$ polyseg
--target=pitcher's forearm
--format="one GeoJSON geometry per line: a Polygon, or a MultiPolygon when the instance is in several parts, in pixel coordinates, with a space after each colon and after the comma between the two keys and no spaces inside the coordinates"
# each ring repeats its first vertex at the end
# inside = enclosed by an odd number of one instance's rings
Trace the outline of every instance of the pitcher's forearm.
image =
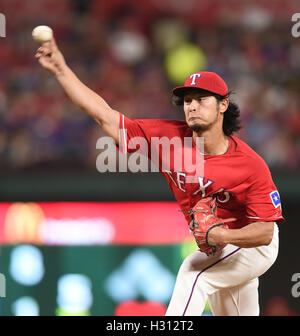
{"type": "Polygon", "coordinates": [[[105,133],[109,136],[113,138],[116,144],[120,143],[119,142],[119,112],[112,109],[101,96],[86,86],[74,73],[67,65],[63,65],[55,74],[56,78],[68,96],[75,105],[81,109],[96,121],[102,128],[105,133]]]}
{"type": "Polygon", "coordinates": [[[43,43],[41,47],[39,47],[35,55],[41,65],[55,75],[58,81],[67,95],[75,105],[84,111],[98,123],[99,123],[106,134],[114,139],[117,144],[119,143],[119,119],[120,115],[118,111],[113,110],[98,94],[87,87],[74,73],[67,65],[63,56],[56,44],[55,38],[53,36],[52,39],[43,43]]]}
{"type": "Polygon", "coordinates": [[[266,245],[270,244],[273,236],[274,224],[273,222],[254,222],[242,228],[238,229],[224,229],[220,227],[216,227],[212,229],[209,233],[208,238],[209,242],[213,245],[224,244],[232,244],[240,247],[247,248],[259,246],[266,245]]]}
{"type": "Polygon", "coordinates": [[[97,93],[88,88],[84,83],[82,83],[69,67],[66,65],[62,67],[60,72],[56,74],[56,78],[68,96],[76,106],[83,110],[100,124],[102,125],[104,119],[111,107],[106,103],[104,99],[100,97],[97,93]]]}

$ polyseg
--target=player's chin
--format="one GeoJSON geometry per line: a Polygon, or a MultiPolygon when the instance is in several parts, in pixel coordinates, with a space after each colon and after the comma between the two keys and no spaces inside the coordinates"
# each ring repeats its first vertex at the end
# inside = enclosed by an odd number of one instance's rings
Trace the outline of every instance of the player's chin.
{"type": "Polygon", "coordinates": [[[208,129],[208,126],[202,123],[200,123],[198,122],[193,120],[188,122],[188,125],[191,130],[195,132],[204,131],[208,129]]]}

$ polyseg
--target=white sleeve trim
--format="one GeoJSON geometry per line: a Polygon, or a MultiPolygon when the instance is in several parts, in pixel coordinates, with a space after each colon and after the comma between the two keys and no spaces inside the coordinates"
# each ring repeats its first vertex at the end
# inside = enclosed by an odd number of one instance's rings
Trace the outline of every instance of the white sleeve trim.
{"type": "Polygon", "coordinates": [[[261,219],[263,218],[257,217],[249,216],[245,216],[252,219],[261,219]]]}
{"type": "Polygon", "coordinates": [[[124,149],[123,150],[124,154],[127,154],[127,136],[125,128],[125,118],[123,114],[122,115],[122,144],[124,145],[124,149]]]}
{"type": "Polygon", "coordinates": [[[281,219],[277,216],[276,215],[275,219],[269,218],[271,217],[266,218],[265,216],[265,218],[259,217],[249,216],[245,216],[248,218],[257,220],[268,221],[274,221],[279,220],[281,219]]]}

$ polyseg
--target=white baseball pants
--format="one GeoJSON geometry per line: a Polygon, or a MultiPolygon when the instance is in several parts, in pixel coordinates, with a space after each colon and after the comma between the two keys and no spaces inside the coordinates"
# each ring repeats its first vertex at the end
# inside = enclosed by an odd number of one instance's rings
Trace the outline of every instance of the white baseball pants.
{"type": "Polygon", "coordinates": [[[178,273],[172,297],[165,316],[198,316],[202,315],[207,299],[213,314],[213,315],[224,316],[259,316],[258,286],[258,277],[267,271],[276,260],[278,253],[278,226],[274,223],[274,232],[272,242],[267,246],[263,246],[251,248],[239,248],[236,246],[228,244],[224,249],[213,256],[206,256],[206,254],[199,251],[195,251],[184,260],[178,273]]]}

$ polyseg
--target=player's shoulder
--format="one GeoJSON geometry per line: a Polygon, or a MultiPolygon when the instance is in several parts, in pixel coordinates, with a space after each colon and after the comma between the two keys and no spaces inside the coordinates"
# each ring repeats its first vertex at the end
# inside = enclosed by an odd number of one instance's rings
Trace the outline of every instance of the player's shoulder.
{"type": "Polygon", "coordinates": [[[244,163],[251,169],[253,169],[257,172],[261,171],[262,172],[270,171],[269,170],[268,166],[263,158],[253,149],[246,143],[242,140],[237,137],[233,136],[231,136],[231,137],[235,144],[235,154],[241,158],[243,158],[244,163]]]}
{"type": "Polygon", "coordinates": [[[162,137],[166,136],[170,138],[175,137],[183,137],[191,135],[191,131],[184,120],[162,119],[136,119],[140,128],[141,127],[144,131],[144,132],[152,136],[162,137]]]}

